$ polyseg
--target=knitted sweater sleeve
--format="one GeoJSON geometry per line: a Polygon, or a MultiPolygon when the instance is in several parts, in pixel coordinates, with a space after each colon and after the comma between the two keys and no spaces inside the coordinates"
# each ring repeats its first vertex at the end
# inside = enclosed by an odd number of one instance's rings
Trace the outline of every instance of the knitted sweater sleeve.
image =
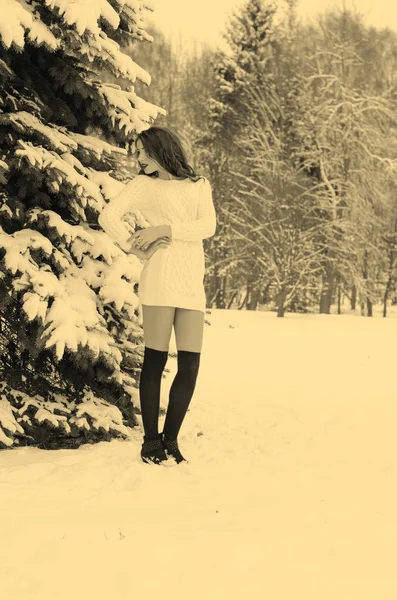
{"type": "Polygon", "coordinates": [[[131,248],[127,241],[131,236],[131,234],[123,222],[123,216],[134,209],[141,209],[144,203],[145,197],[145,176],[138,175],[124,186],[123,190],[108,203],[99,215],[98,222],[102,228],[125,252],[131,248]]]}
{"type": "Polygon", "coordinates": [[[172,239],[187,241],[193,241],[202,240],[213,236],[216,229],[216,215],[212,198],[212,193],[211,186],[208,180],[204,178],[204,182],[200,182],[201,187],[199,195],[199,202],[197,219],[192,221],[176,223],[171,224],[172,239]]]}

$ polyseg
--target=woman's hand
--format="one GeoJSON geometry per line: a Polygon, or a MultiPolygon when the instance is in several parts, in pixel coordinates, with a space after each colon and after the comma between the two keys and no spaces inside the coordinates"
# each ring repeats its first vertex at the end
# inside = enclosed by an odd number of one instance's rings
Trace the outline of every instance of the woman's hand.
{"type": "Polygon", "coordinates": [[[143,251],[145,255],[146,260],[150,258],[157,250],[161,248],[166,248],[170,246],[171,240],[170,238],[162,237],[151,243],[147,249],[143,251]]]}
{"type": "Polygon", "coordinates": [[[136,232],[130,237],[128,241],[133,247],[138,248],[144,250],[148,249],[151,244],[158,239],[166,238],[171,239],[171,229],[169,225],[160,226],[154,226],[143,229],[136,232]]]}
{"type": "Polygon", "coordinates": [[[167,248],[171,242],[170,238],[162,237],[164,238],[159,238],[150,244],[146,250],[132,246],[130,253],[136,255],[139,259],[144,260],[148,260],[158,249],[163,248],[167,248]]]}

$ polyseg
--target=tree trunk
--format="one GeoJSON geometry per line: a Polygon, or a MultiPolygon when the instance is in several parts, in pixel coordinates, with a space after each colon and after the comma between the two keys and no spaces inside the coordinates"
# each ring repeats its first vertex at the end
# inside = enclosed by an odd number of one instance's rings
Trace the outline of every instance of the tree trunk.
{"type": "Polygon", "coordinates": [[[287,295],[287,291],[286,288],[281,288],[276,297],[277,307],[277,317],[280,318],[284,317],[285,315],[286,310],[285,303],[287,295]]]}
{"type": "MultiPolygon", "coordinates": [[[[366,289],[366,293],[365,302],[367,310],[367,314],[368,318],[373,316],[373,305],[368,295],[368,285],[367,283],[366,289]]],[[[364,258],[364,262],[363,277],[366,282],[368,282],[368,255],[367,251],[365,251],[364,258]]]]}
{"type": "Polygon", "coordinates": [[[227,309],[230,309],[234,301],[235,300],[238,293],[237,291],[234,291],[227,305],[227,309]]]}
{"type": "MultiPolygon", "coordinates": [[[[395,253],[391,250],[389,257],[389,274],[385,289],[383,301],[383,318],[387,317],[387,305],[389,297],[393,282],[393,276],[395,265],[395,253]]],[[[395,229],[397,233],[397,220],[395,225],[395,229]]]]}
{"type": "Polygon", "coordinates": [[[213,273],[210,279],[208,287],[208,308],[212,308],[213,304],[216,300],[217,294],[218,292],[216,284],[216,277],[217,279],[216,273],[213,273]]]}
{"type": "Polygon", "coordinates": [[[218,293],[216,299],[216,308],[219,309],[225,309],[226,307],[224,295],[223,288],[218,289],[218,293]]]}
{"type": "Polygon", "coordinates": [[[225,275],[222,279],[223,300],[224,304],[224,308],[226,309],[228,303],[230,284],[230,279],[228,275],[225,275]]]}
{"type": "Polygon", "coordinates": [[[342,291],[340,283],[338,283],[337,296],[337,305],[338,315],[341,315],[341,305],[342,295],[342,291]]]}
{"type": "Polygon", "coordinates": [[[238,310],[242,310],[244,307],[247,301],[248,295],[248,290],[245,294],[245,295],[242,302],[238,307],[238,310]]]}
{"type": "Polygon", "coordinates": [[[388,302],[391,285],[391,277],[390,274],[385,288],[385,291],[383,299],[383,316],[384,318],[387,317],[387,304],[388,302]]]}
{"type": "Polygon", "coordinates": [[[216,299],[216,293],[215,296],[211,294],[211,289],[210,292],[207,296],[207,308],[212,308],[214,303],[216,299]]]}
{"type": "Polygon", "coordinates": [[[323,276],[323,284],[320,301],[320,314],[330,314],[331,310],[332,302],[332,298],[334,294],[334,288],[335,274],[332,265],[328,264],[325,272],[323,276]]]}
{"type": "Polygon", "coordinates": [[[212,308],[213,303],[215,299],[212,294],[212,291],[211,286],[207,286],[206,289],[206,308],[212,308]]]}
{"type": "Polygon", "coordinates": [[[261,300],[263,304],[267,304],[270,300],[269,291],[271,287],[271,283],[267,283],[262,293],[262,298],[261,300]]]}
{"type": "Polygon", "coordinates": [[[214,273],[211,278],[210,289],[210,293],[209,308],[211,308],[214,302],[217,309],[225,309],[224,290],[224,279],[216,273],[214,273]]]}
{"type": "Polygon", "coordinates": [[[356,309],[357,297],[357,289],[355,285],[354,284],[352,288],[351,303],[351,310],[355,310],[356,309]]]}
{"type": "Polygon", "coordinates": [[[254,288],[251,292],[249,300],[247,303],[247,310],[256,310],[257,308],[260,297],[260,291],[258,288],[254,288]]]}

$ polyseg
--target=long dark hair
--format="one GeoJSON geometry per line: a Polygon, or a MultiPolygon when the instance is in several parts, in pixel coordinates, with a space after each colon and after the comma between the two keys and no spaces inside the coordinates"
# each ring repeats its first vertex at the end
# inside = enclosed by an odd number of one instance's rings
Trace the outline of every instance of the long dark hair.
{"type": "MultiPolygon", "coordinates": [[[[186,155],[179,138],[174,132],[167,128],[163,127],[153,126],[139,133],[136,138],[135,143],[140,139],[147,154],[152,158],[168,172],[175,177],[183,179],[188,178],[195,182],[201,178],[188,163],[186,155]]],[[[157,170],[151,177],[159,177],[157,170]]],[[[143,170],[140,170],[139,174],[145,174],[143,170]]]]}

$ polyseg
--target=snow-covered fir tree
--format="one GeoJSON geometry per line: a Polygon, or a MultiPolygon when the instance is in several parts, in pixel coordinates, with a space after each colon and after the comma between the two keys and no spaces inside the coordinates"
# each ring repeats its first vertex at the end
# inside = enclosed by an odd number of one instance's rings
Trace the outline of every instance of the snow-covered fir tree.
{"type": "Polygon", "coordinates": [[[302,118],[301,80],[300,76],[302,57],[299,50],[294,0],[289,0],[287,12],[277,16],[272,9],[274,5],[256,0],[247,4],[240,19],[245,24],[238,44],[238,26],[230,28],[236,55],[236,63],[247,65],[247,84],[240,93],[240,102],[243,106],[238,147],[246,161],[235,168],[241,183],[238,192],[227,208],[227,216],[237,241],[238,254],[246,257],[246,271],[241,274],[246,281],[248,308],[255,309],[259,303],[272,301],[280,318],[289,310],[306,310],[308,289],[319,270],[316,248],[317,224],[311,216],[316,207],[315,195],[310,192],[311,181],[300,167],[301,144],[297,134],[297,124],[302,118]],[[250,32],[252,42],[248,44],[246,32],[250,32]]]}
{"type": "Polygon", "coordinates": [[[210,260],[209,298],[220,308],[228,306],[228,298],[232,298],[240,288],[246,288],[248,292],[245,299],[248,308],[256,308],[260,291],[255,288],[255,282],[260,278],[260,268],[251,253],[237,246],[230,215],[236,208],[235,197],[241,186],[241,181],[234,175],[242,169],[248,176],[250,169],[250,151],[245,144],[247,137],[247,127],[256,126],[255,117],[249,104],[250,98],[250,91],[259,81],[266,85],[269,76],[266,65],[271,55],[276,7],[274,2],[266,0],[248,0],[235,11],[228,23],[224,37],[229,47],[228,52],[220,53],[214,63],[216,86],[209,107],[209,129],[203,137],[202,144],[207,150],[207,160],[214,185],[214,199],[218,216],[217,234],[208,242],[208,253],[210,260]]]}
{"type": "MultiPolygon", "coordinates": [[[[137,79],[150,86],[150,75],[122,50],[140,41],[154,41],[144,30],[144,12],[151,8],[148,0],[3,0],[0,24],[0,356],[0,447],[31,443],[46,447],[68,446],[127,434],[126,426],[136,423],[133,407],[142,352],[142,340],[137,290],[141,265],[136,256],[124,254],[97,225],[97,218],[107,200],[121,189],[123,178],[130,169],[127,149],[134,133],[146,129],[163,110],[139,97],[133,88],[137,79]],[[99,77],[106,72],[110,78],[99,77]]],[[[147,225],[138,213],[129,217],[131,231],[147,225]]]]}

